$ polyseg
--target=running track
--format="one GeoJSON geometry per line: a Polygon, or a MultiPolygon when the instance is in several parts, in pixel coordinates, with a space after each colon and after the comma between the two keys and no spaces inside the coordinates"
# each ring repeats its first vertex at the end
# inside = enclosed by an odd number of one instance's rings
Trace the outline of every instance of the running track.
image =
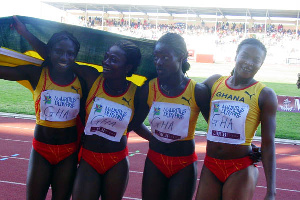
{"type": "MultiPolygon", "coordinates": [[[[27,166],[31,148],[31,142],[33,138],[34,120],[26,119],[20,119],[5,117],[0,117],[0,200],[20,200],[25,199],[27,166]]],[[[277,199],[282,200],[295,200],[300,199],[300,148],[299,143],[295,142],[294,144],[286,143],[276,143],[277,173],[277,199]]],[[[148,148],[147,142],[135,134],[130,132],[129,143],[129,148],[130,174],[129,183],[123,199],[129,199],[136,200],[141,199],[141,188],[142,174],[144,162],[148,148]]],[[[255,194],[253,199],[258,200],[263,199],[266,189],[266,182],[265,182],[263,169],[261,163],[260,163],[258,167],[260,174],[255,194]]],[[[199,159],[198,164],[198,178],[203,162],[206,142],[205,141],[205,136],[196,136],[196,151],[199,159]]],[[[48,194],[47,200],[51,198],[51,194],[48,194]]],[[[260,146],[260,142],[253,142],[257,145],[260,146]]]]}

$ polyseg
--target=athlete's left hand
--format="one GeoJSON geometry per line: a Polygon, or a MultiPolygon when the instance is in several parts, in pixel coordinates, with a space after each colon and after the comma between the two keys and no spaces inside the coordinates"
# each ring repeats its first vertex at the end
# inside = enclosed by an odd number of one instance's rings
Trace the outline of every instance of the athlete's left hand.
{"type": "Polygon", "coordinates": [[[251,144],[252,150],[253,151],[249,153],[250,158],[255,162],[253,163],[257,163],[261,161],[262,157],[261,152],[261,148],[256,146],[257,145],[251,144]]]}

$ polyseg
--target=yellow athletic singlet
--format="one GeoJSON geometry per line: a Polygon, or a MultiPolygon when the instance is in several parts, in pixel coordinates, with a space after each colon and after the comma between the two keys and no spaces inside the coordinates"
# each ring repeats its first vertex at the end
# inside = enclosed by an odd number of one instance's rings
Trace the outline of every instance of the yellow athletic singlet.
{"type": "Polygon", "coordinates": [[[212,95],[211,100],[211,106],[210,113],[208,130],[207,139],[211,141],[219,142],[223,143],[245,145],[250,145],[260,122],[260,109],[258,104],[258,100],[260,93],[265,86],[263,83],[257,82],[245,88],[241,89],[233,89],[228,86],[227,81],[229,78],[227,75],[218,79],[213,86],[211,91],[212,95]]]}
{"type": "Polygon", "coordinates": [[[77,76],[71,83],[67,85],[59,85],[53,82],[49,75],[49,71],[47,67],[44,67],[41,73],[41,76],[37,85],[33,93],[33,97],[35,104],[36,119],[36,123],[43,126],[55,128],[64,128],[71,127],[76,125],[76,118],[78,114],[80,105],[80,99],[82,96],[82,90],[80,82],[77,76]]]}
{"type": "Polygon", "coordinates": [[[194,138],[195,128],[200,109],[196,103],[194,94],[196,82],[190,79],[184,90],[180,95],[173,97],[167,96],[160,91],[158,79],[156,78],[149,82],[149,93],[147,102],[150,108],[149,116],[149,120],[151,127],[152,135],[163,142],[169,143],[178,140],[178,141],[191,140],[194,138]]]}
{"type": "Polygon", "coordinates": [[[112,96],[105,92],[104,86],[105,80],[102,74],[96,79],[88,95],[86,103],[86,121],[85,134],[90,135],[94,134],[103,137],[112,141],[118,141],[122,135],[126,135],[127,131],[127,127],[129,123],[132,119],[134,114],[134,98],[137,87],[136,85],[130,82],[128,87],[126,91],[118,96],[112,96]]]}

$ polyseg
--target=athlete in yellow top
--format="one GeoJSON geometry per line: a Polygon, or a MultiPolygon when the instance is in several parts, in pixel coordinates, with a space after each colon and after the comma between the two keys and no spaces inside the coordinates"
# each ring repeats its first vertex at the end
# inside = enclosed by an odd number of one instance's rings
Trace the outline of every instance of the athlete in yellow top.
{"type": "Polygon", "coordinates": [[[49,127],[56,128],[64,128],[69,127],[76,126],[76,117],[80,108],[79,101],[82,96],[82,89],[81,84],[78,77],[74,77],[74,80],[70,83],[66,85],[57,84],[50,75],[50,71],[49,68],[44,67],[40,69],[42,69],[40,78],[34,91],[33,92],[33,97],[35,106],[36,118],[36,124],[49,127]],[[62,91],[68,94],[68,96],[63,95],[62,91]],[[51,91],[60,91],[54,93],[51,91]],[[56,105],[59,108],[55,108],[56,105]],[[50,120],[55,119],[57,120],[50,120]],[[64,109],[61,108],[64,107],[64,109]]]}
{"type": "Polygon", "coordinates": [[[142,123],[148,113],[152,136],[149,142],[149,149],[145,164],[142,187],[142,200],[148,200],[183,199],[187,200],[192,199],[196,187],[197,171],[197,157],[195,151],[195,146],[194,135],[197,117],[200,111],[204,116],[208,120],[209,100],[209,95],[208,88],[203,84],[199,84],[185,76],[185,72],[189,69],[190,66],[187,59],[188,55],[185,41],[180,35],[173,33],[167,33],[160,38],[155,45],[154,54],[154,61],[158,75],[157,79],[152,80],[141,88],[137,99],[138,105],[136,109],[137,117],[142,123]]]}
{"type": "Polygon", "coordinates": [[[77,153],[78,146],[77,139],[76,118],[80,108],[80,101],[82,94],[82,87],[77,77],[73,72],[71,68],[74,62],[80,47],[76,38],[71,34],[67,32],[54,33],[45,47],[46,58],[41,67],[30,65],[24,66],[10,67],[0,66],[0,78],[13,81],[28,80],[33,90],[37,119],[34,133],[33,146],[30,157],[26,185],[26,199],[45,199],[50,185],[52,189],[52,199],[70,199],[77,166],[77,153]]]}
{"type": "Polygon", "coordinates": [[[276,167],[275,156],[275,146],[274,142],[276,123],[277,97],[273,90],[267,87],[253,78],[262,65],[266,56],[266,48],[259,40],[251,38],[243,41],[239,44],[235,60],[236,62],[233,75],[228,77],[222,77],[219,75],[215,75],[209,78],[204,82],[211,90],[211,100],[209,122],[208,127],[206,156],[200,177],[200,181],[196,199],[201,200],[208,199],[212,200],[217,199],[231,199],[248,200],[252,199],[258,177],[258,169],[253,165],[253,161],[248,156],[251,151],[251,141],[260,122],[261,124],[261,134],[262,142],[261,147],[262,155],[262,159],[267,185],[267,190],[265,199],[275,199],[276,190],[275,181],[275,171],[276,167]]]}

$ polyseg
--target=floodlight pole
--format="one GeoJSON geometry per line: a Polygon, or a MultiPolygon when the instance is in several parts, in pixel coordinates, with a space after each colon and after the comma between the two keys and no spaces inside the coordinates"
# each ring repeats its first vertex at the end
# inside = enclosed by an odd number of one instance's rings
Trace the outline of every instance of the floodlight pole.
{"type": "Polygon", "coordinates": [[[88,19],[86,18],[88,18],[87,9],[87,5],[86,3],[85,16],[85,23],[87,28],[87,23],[88,19]]]}
{"type": "Polygon", "coordinates": [[[129,7],[129,28],[131,28],[131,7],[129,7]]]}
{"type": "Polygon", "coordinates": [[[297,19],[296,32],[296,37],[298,35],[298,31],[299,21],[299,10],[298,12],[297,19]]]}
{"type": "Polygon", "coordinates": [[[245,26],[245,36],[246,38],[247,30],[247,9],[246,11],[245,24],[244,28],[245,26]]]}
{"type": "Polygon", "coordinates": [[[186,35],[187,33],[187,29],[188,29],[187,25],[188,21],[188,10],[187,8],[187,12],[186,23],[186,35]]]}
{"type": "Polygon", "coordinates": [[[216,19],[215,32],[216,36],[217,35],[217,31],[218,19],[218,12],[216,10],[216,19]]]}
{"type": "MultiPolygon", "coordinates": [[[[63,9],[65,17],[66,15],[65,9],[63,4],[63,9]]],[[[63,19],[62,21],[63,18],[61,16],[61,23],[63,23],[63,19]]],[[[65,22],[64,21],[64,23],[65,23],[65,22]]]]}
{"type": "Polygon", "coordinates": [[[267,33],[267,25],[268,13],[268,9],[266,12],[265,26],[265,36],[267,33]]]}
{"type": "Polygon", "coordinates": [[[158,8],[157,10],[156,23],[156,33],[158,29],[158,8]]]}
{"type": "Polygon", "coordinates": [[[102,19],[102,30],[104,30],[104,4],[103,6],[102,19]]]}

